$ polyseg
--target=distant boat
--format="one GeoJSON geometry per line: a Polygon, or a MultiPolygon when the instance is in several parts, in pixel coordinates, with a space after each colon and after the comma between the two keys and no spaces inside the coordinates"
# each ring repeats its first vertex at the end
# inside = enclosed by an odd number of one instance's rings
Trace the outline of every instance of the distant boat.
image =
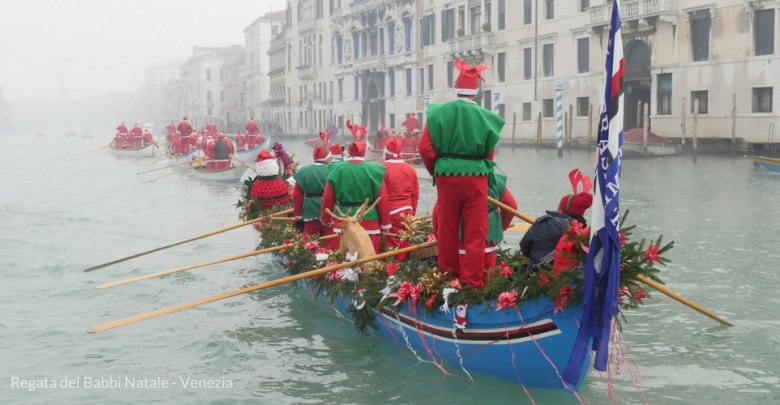
{"type": "Polygon", "coordinates": [[[754,165],[762,167],[772,172],[776,173],[780,173],[780,159],[771,158],[755,156],[745,156],[749,159],[753,161],[754,165]]]}
{"type": "Polygon", "coordinates": [[[42,137],[45,137],[46,136],[46,132],[40,132],[35,135],[40,138],[42,137]]]}
{"type": "Polygon", "coordinates": [[[647,139],[647,150],[645,151],[643,145],[643,128],[633,128],[623,133],[623,156],[632,157],[654,157],[675,155],[681,153],[681,147],[670,140],[662,137],[648,130],[647,139]]]}
{"type": "Polygon", "coordinates": [[[77,136],[77,132],[75,131],[69,131],[65,133],[66,138],[67,137],[75,137],[77,136]]]}
{"type": "Polygon", "coordinates": [[[92,139],[93,137],[93,136],[90,131],[83,131],[81,135],[81,138],[84,139],[92,139]]]}

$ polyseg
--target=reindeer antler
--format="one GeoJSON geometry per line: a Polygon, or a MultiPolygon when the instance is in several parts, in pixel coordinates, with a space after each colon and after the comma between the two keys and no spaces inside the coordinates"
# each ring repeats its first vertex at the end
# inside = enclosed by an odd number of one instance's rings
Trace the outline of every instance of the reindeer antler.
{"type": "Polygon", "coordinates": [[[369,208],[366,209],[366,205],[367,206],[369,202],[368,198],[365,199],[365,201],[360,207],[354,217],[355,218],[359,220],[361,220],[363,217],[365,215],[375,208],[381,198],[382,197],[378,197],[369,208]]]}
{"type": "Polygon", "coordinates": [[[592,186],[592,180],[588,177],[583,174],[577,167],[569,173],[569,177],[572,188],[574,194],[577,194],[578,185],[581,183],[583,188],[581,193],[587,193],[591,190],[592,186]]]}
{"type": "Polygon", "coordinates": [[[332,212],[329,208],[325,208],[325,212],[329,215],[334,219],[343,223],[346,219],[345,215],[342,213],[338,207],[336,207],[336,210],[341,217],[338,216],[332,212]]]}

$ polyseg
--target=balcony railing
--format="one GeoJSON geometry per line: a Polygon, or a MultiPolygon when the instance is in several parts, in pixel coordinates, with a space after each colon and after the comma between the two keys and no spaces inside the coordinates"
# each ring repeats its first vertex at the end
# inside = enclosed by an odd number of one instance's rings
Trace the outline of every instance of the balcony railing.
{"type": "Polygon", "coordinates": [[[302,80],[306,80],[314,78],[316,75],[316,66],[305,65],[304,66],[300,66],[297,68],[298,72],[298,77],[302,80]]]}
{"type": "MultiPolygon", "coordinates": [[[[620,2],[621,20],[631,20],[670,13],[676,13],[677,9],[677,0],[629,0],[620,2]]],[[[589,21],[591,25],[599,25],[608,23],[611,19],[612,7],[612,3],[597,5],[589,8],[589,21]]]]}
{"type": "Polygon", "coordinates": [[[467,52],[472,50],[481,49],[484,51],[490,51],[490,48],[493,42],[493,32],[482,32],[477,34],[473,34],[452,38],[448,40],[449,44],[449,52],[453,53],[460,52],[467,52]]]}
{"type": "Polygon", "coordinates": [[[317,25],[316,22],[318,21],[315,19],[309,19],[311,20],[303,21],[299,22],[298,26],[298,30],[299,34],[308,33],[306,32],[314,31],[317,25]]]}
{"type": "Polygon", "coordinates": [[[409,63],[417,63],[417,61],[415,53],[403,51],[404,52],[397,52],[393,54],[386,55],[385,59],[387,66],[394,66],[403,65],[409,63]]]}
{"type": "Polygon", "coordinates": [[[624,80],[632,80],[649,79],[651,78],[650,67],[648,61],[643,63],[627,63],[625,66],[625,73],[624,80]]]}
{"type": "Polygon", "coordinates": [[[385,60],[386,55],[371,55],[359,59],[355,61],[353,66],[355,70],[362,70],[375,69],[379,68],[383,69],[386,67],[385,60]]]}
{"type": "Polygon", "coordinates": [[[270,54],[283,48],[286,46],[286,39],[285,35],[278,35],[277,37],[271,40],[268,52],[266,53],[270,54]]]}

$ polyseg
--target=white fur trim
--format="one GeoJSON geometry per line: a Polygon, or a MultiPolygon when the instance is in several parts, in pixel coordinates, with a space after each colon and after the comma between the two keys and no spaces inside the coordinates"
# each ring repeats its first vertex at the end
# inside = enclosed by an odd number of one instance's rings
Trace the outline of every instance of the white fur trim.
{"type": "Polygon", "coordinates": [[[327,156],[321,159],[315,159],[314,162],[317,163],[321,163],[328,159],[332,157],[332,154],[329,152],[327,156]]]}
{"type": "Polygon", "coordinates": [[[365,158],[360,156],[349,156],[351,157],[347,158],[347,161],[365,161],[365,158]]]}
{"type": "Polygon", "coordinates": [[[479,89],[470,89],[454,88],[454,93],[456,94],[469,95],[477,95],[479,91],[479,89]]]}
{"type": "Polygon", "coordinates": [[[390,163],[407,163],[404,160],[400,159],[387,159],[389,160],[385,160],[385,162],[390,163]]]}
{"type": "MultiPolygon", "coordinates": [[[[497,250],[497,246],[493,246],[489,247],[486,247],[485,249],[485,253],[488,253],[493,252],[497,250]]],[[[458,251],[460,255],[465,255],[466,253],[464,249],[459,249],[458,251]]]]}
{"type": "Polygon", "coordinates": [[[400,212],[407,210],[412,210],[412,207],[407,205],[408,206],[403,206],[390,211],[389,214],[389,215],[393,215],[400,212]]]}
{"type": "Polygon", "coordinates": [[[391,229],[392,225],[390,224],[386,224],[388,225],[380,225],[380,229],[384,230],[388,230],[391,229]]]}

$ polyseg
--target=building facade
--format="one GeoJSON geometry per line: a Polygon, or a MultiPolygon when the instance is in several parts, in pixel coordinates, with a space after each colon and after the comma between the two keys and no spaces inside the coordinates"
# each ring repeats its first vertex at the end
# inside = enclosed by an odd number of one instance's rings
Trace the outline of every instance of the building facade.
{"type": "MultiPolygon", "coordinates": [[[[453,100],[454,60],[489,66],[477,102],[507,119],[501,137],[522,142],[534,141],[540,128],[543,142],[552,142],[558,137],[555,110],[556,87],[562,88],[561,97],[571,138],[584,142],[594,137],[599,110],[612,0],[289,0],[285,10],[261,17],[246,29],[247,43],[243,76],[245,113],[277,133],[312,136],[332,124],[343,130],[347,119],[366,126],[373,134],[383,124],[390,130],[403,131],[402,122],[413,112],[424,122],[426,105],[453,100]]],[[[770,127],[780,118],[775,100],[780,76],[778,49],[780,0],[724,1],[686,0],[622,0],[621,7],[624,57],[625,129],[638,127],[647,119],[652,131],[667,138],[687,139],[695,132],[700,139],[728,142],[765,141],[770,127]]],[[[190,79],[203,76],[204,58],[196,56],[182,69],[187,107],[203,117],[213,117],[219,110],[195,103],[195,94],[202,98],[206,83],[190,79]]]]}

